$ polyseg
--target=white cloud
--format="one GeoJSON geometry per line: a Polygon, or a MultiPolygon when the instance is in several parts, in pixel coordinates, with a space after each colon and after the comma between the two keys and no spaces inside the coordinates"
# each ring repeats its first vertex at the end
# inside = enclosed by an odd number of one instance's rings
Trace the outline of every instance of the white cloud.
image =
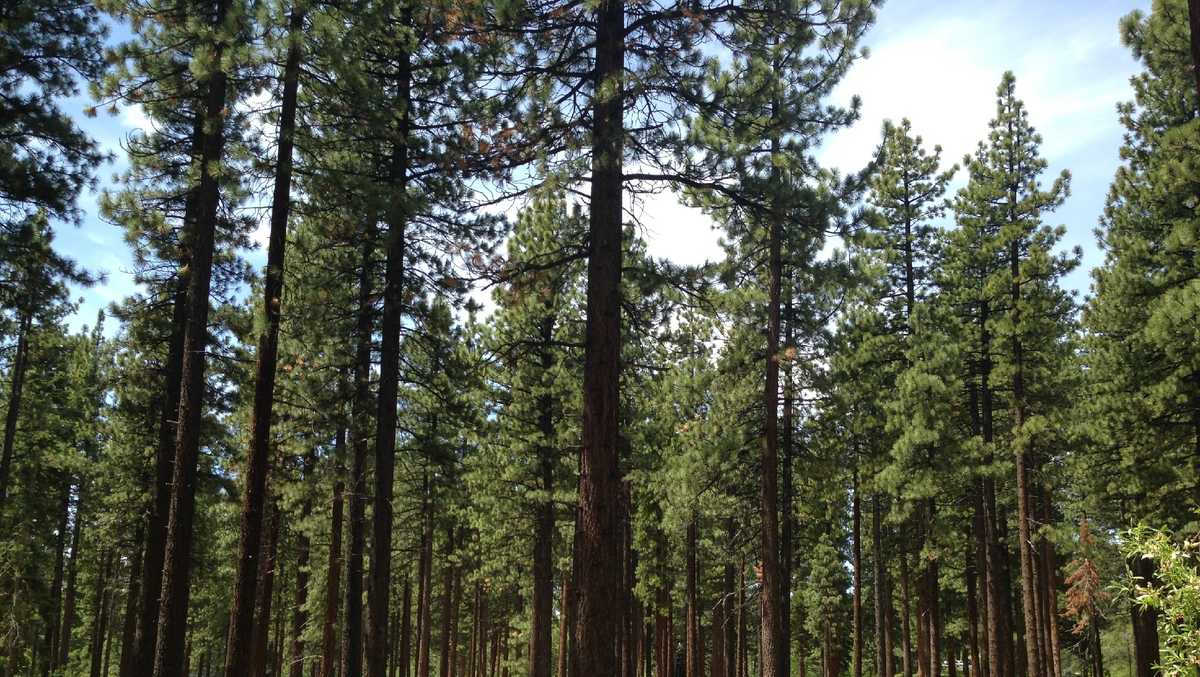
{"type": "Polygon", "coordinates": [[[122,124],[131,130],[137,130],[147,133],[151,132],[153,128],[153,123],[140,104],[132,104],[121,107],[120,118],[122,124]]]}

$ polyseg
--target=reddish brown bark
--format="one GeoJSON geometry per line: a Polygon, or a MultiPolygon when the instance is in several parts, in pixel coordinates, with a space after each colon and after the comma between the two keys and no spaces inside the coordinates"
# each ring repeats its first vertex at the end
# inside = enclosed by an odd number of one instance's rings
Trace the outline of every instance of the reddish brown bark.
{"type": "Polygon", "coordinates": [[[621,328],[622,221],[624,114],[623,84],[624,70],[625,16],[623,0],[600,0],[595,7],[595,51],[592,111],[592,164],[587,276],[582,438],[576,530],[573,563],[576,587],[575,604],[575,652],[580,675],[616,675],[618,671],[617,642],[620,604],[613,592],[620,589],[619,509],[621,485],[619,462],[619,391],[621,328]]]}
{"type": "Polygon", "coordinates": [[[255,592],[262,537],[267,475],[269,471],[271,432],[283,291],[287,225],[290,212],[294,138],[304,16],[301,8],[293,7],[290,15],[289,44],[283,73],[276,168],[272,200],[266,270],[264,276],[262,310],[265,322],[257,343],[254,399],[251,412],[249,449],[246,466],[239,541],[224,672],[227,677],[242,675],[251,651],[250,643],[253,629],[255,592]]]}
{"type": "Polygon", "coordinates": [[[326,593],[323,611],[321,658],[316,677],[331,677],[335,672],[338,644],[336,638],[343,553],[342,540],[344,483],[343,483],[345,443],[346,430],[344,425],[339,425],[335,438],[335,449],[334,454],[338,468],[331,505],[331,537],[326,570],[326,593]]]}
{"type": "MultiPolygon", "coordinates": [[[[218,208],[220,200],[218,171],[224,154],[227,77],[221,66],[226,45],[218,39],[212,46],[212,64],[217,64],[201,83],[206,90],[202,107],[205,119],[199,166],[199,183],[195,193],[196,209],[189,239],[190,247],[188,309],[180,382],[180,393],[172,485],[163,560],[163,570],[153,677],[175,677],[183,672],[186,659],[186,639],[190,593],[195,495],[199,455],[201,423],[206,383],[205,375],[211,281],[218,208]]],[[[229,9],[229,0],[217,0],[211,26],[224,27],[229,9]]]]}

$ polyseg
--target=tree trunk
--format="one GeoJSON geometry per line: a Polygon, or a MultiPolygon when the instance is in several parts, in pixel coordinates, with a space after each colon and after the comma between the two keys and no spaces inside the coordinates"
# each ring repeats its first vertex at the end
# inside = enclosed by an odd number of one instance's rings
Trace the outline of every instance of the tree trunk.
{"type": "Polygon", "coordinates": [[[58,655],[54,662],[55,668],[66,666],[69,658],[76,613],[75,607],[77,591],[76,585],[81,551],[82,521],[84,506],[83,487],[80,483],[76,497],[70,551],[70,556],[67,562],[66,584],[61,629],[58,635],[58,655]]]}
{"type": "Polygon", "coordinates": [[[853,552],[853,671],[854,677],[862,677],[863,655],[862,565],[862,551],[861,510],[860,491],[856,460],[855,465],[852,492],[853,552]]]}
{"type": "MultiPolygon", "coordinates": [[[[224,154],[227,83],[226,73],[220,68],[226,45],[217,39],[212,46],[211,64],[218,64],[203,82],[208,86],[203,105],[205,119],[196,202],[196,217],[190,239],[188,313],[181,371],[179,408],[171,495],[162,571],[162,582],[153,675],[157,677],[177,677],[184,669],[190,593],[195,496],[201,427],[206,385],[205,372],[212,269],[219,202],[219,168],[224,154]]],[[[229,7],[229,0],[217,0],[213,27],[224,27],[229,7]]]]}
{"type": "MultiPolygon", "coordinates": [[[[1131,615],[1134,650],[1133,660],[1136,677],[1157,677],[1162,674],[1156,667],[1160,661],[1160,649],[1157,625],[1159,613],[1156,609],[1140,607],[1136,604],[1131,604],[1131,615]]],[[[1157,579],[1156,571],[1157,567],[1153,559],[1136,557],[1129,562],[1130,569],[1141,585],[1154,584],[1157,579]]]]}
{"type": "Polygon", "coordinates": [[[592,111],[592,167],[587,278],[582,438],[576,530],[573,561],[576,589],[575,634],[579,675],[616,675],[618,671],[617,640],[619,617],[614,591],[620,590],[621,561],[618,528],[621,485],[619,463],[619,391],[621,328],[620,314],[623,229],[623,94],[625,23],[624,0],[599,0],[595,10],[596,33],[592,111]]]}
{"type": "Polygon", "coordinates": [[[567,677],[568,657],[568,648],[571,624],[569,614],[571,592],[570,587],[570,574],[564,570],[562,577],[559,614],[560,618],[559,635],[559,652],[557,658],[557,666],[556,673],[557,677],[567,677]]]}
{"type": "Polygon", "coordinates": [[[294,138],[304,13],[300,6],[293,6],[290,14],[289,43],[283,74],[276,169],[273,188],[266,270],[264,276],[262,311],[265,322],[257,343],[254,399],[251,413],[249,451],[245,471],[245,485],[241,510],[241,522],[228,640],[224,670],[226,677],[235,677],[243,672],[251,653],[250,644],[253,630],[255,594],[262,537],[267,475],[269,471],[272,417],[277,366],[280,320],[285,277],[286,232],[290,212],[294,138]]]}
{"type": "Polygon", "coordinates": [[[402,598],[402,604],[400,622],[399,649],[397,657],[397,673],[399,677],[409,677],[412,664],[412,585],[409,575],[406,574],[402,598]]]}
{"type": "MultiPolygon", "coordinates": [[[[155,451],[153,495],[146,521],[140,596],[131,655],[127,662],[123,656],[122,677],[140,677],[152,674],[157,638],[164,552],[170,507],[175,442],[180,398],[184,344],[188,323],[190,278],[185,269],[190,266],[190,257],[185,256],[181,261],[172,296],[172,315],[164,377],[165,391],[158,426],[158,440],[155,451]]],[[[189,197],[185,210],[184,221],[190,228],[195,219],[195,198],[189,197]]],[[[202,116],[197,116],[193,144],[198,148],[203,145],[202,116]]]]}
{"type": "Polygon", "coordinates": [[[1190,53],[1195,84],[1197,92],[1197,96],[1200,97],[1200,0],[1188,0],[1188,6],[1190,37],[1190,53]]]}
{"type": "MultiPolygon", "coordinates": [[[[308,618],[306,609],[308,593],[309,574],[308,567],[310,555],[310,542],[305,525],[312,512],[311,493],[306,491],[302,497],[300,522],[296,529],[296,585],[294,593],[291,646],[291,655],[289,663],[289,677],[303,677],[305,660],[303,632],[308,618]]],[[[310,451],[304,456],[302,477],[305,482],[311,481],[316,460],[314,452],[310,451]]]]}
{"type": "Polygon", "coordinates": [[[112,574],[112,554],[110,550],[101,557],[102,562],[95,583],[93,598],[97,607],[94,611],[91,627],[91,646],[89,668],[89,677],[100,677],[106,638],[108,633],[108,623],[110,608],[110,592],[108,588],[109,580],[112,574]]]}
{"type": "Polygon", "coordinates": [[[440,637],[441,643],[439,659],[439,677],[450,677],[451,666],[452,624],[452,609],[454,574],[453,560],[455,544],[455,537],[453,527],[448,527],[447,532],[447,544],[444,556],[441,611],[441,630],[440,637]]]}
{"type": "Polygon", "coordinates": [[[22,394],[28,359],[28,335],[31,329],[32,311],[24,311],[19,323],[17,347],[10,375],[10,390],[7,406],[2,452],[0,452],[0,510],[2,510],[6,501],[14,451],[15,436],[19,419],[22,394]]]}
{"type": "Polygon", "coordinates": [[[351,422],[352,448],[349,506],[350,519],[342,664],[345,677],[362,677],[363,639],[362,635],[363,557],[365,546],[366,457],[369,438],[370,383],[372,364],[371,358],[374,318],[372,281],[374,276],[373,255],[375,235],[373,219],[368,217],[363,240],[359,276],[358,303],[356,325],[356,344],[351,422]]]}
{"type": "Polygon", "coordinates": [[[873,592],[875,617],[876,675],[883,677],[893,677],[894,673],[891,625],[890,597],[887,590],[887,575],[884,563],[881,521],[882,520],[881,496],[876,492],[872,497],[872,559],[874,586],[873,592]]]}
{"type": "Polygon", "coordinates": [[[391,571],[391,551],[393,522],[392,501],[393,497],[399,370],[399,350],[405,276],[407,209],[409,112],[411,108],[410,91],[412,75],[409,52],[401,48],[396,58],[397,138],[393,145],[389,172],[394,196],[386,214],[387,236],[380,346],[380,363],[375,444],[375,486],[373,509],[371,567],[368,594],[369,610],[367,636],[367,677],[386,677],[386,667],[391,571]]]}
{"type": "Polygon", "coordinates": [[[331,540],[328,556],[326,576],[326,589],[322,633],[322,649],[318,677],[333,677],[335,671],[337,647],[336,633],[337,627],[343,550],[342,545],[343,501],[344,485],[343,481],[346,428],[344,424],[338,427],[335,439],[335,457],[337,465],[337,479],[335,483],[331,507],[331,540]]]}
{"type": "Polygon", "coordinates": [[[70,502],[72,491],[72,481],[65,479],[59,517],[55,550],[55,563],[50,592],[50,612],[45,619],[45,632],[43,642],[44,659],[41,668],[42,675],[48,675],[56,668],[55,659],[59,654],[58,649],[59,634],[61,627],[61,612],[65,558],[70,512],[70,502]]]}
{"type": "Polygon", "coordinates": [[[902,610],[902,645],[903,659],[902,664],[905,677],[912,677],[911,622],[910,589],[910,582],[907,547],[903,546],[900,553],[901,575],[902,610]]]}
{"type": "MultiPolygon", "coordinates": [[[[965,600],[966,604],[968,641],[965,650],[969,655],[970,671],[964,670],[964,677],[982,677],[979,670],[980,662],[980,643],[979,639],[980,629],[978,605],[978,593],[976,563],[976,558],[969,547],[965,554],[964,565],[965,600]]],[[[976,511],[975,523],[978,525],[980,513],[976,511]]],[[[975,535],[970,535],[973,540],[975,535]]]]}
{"type": "Polygon", "coordinates": [[[144,522],[138,522],[138,533],[129,554],[130,565],[123,622],[120,656],[118,671],[119,677],[133,677],[132,673],[133,657],[140,599],[140,583],[142,575],[144,541],[146,536],[144,522]]]}
{"type": "MultiPolygon", "coordinates": [[[[432,575],[432,542],[433,538],[432,509],[429,504],[430,499],[426,498],[425,509],[425,531],[422,556],[420,593],[421,597],[419,611],[419,633],[417,668],[417,677],[429,677],[430,663],[432,575]]],[[[428,481],[426,481],[426,494],[428,497],[428,481]]]]}
{"type": "MultiPolygon", "coordinates": [[[[281,521],[280,510],[276,500],[273,496],[268,499],[269,522],[260,547],[263,555],[259,562],[258,579],[256,586],[255,613],[256,617],[251,638],[250,653],[248,657],[251,675],[265,675],[268,663],[269,644],[277,563],[277,548],[281,521]]],[[[244,674],[245,666],[242,666],[238,674],[244,674]]],[[[267,491],[272,491],[268,486],[267,491]]]]}
{"type": "Polygon", "coordinates": [[[686,677],[701,677],[702,669],[702,658],[699,645],[699,618],[697,580],[698,575],[697,554],[697,542],[698,538],[696,519],[694,514],[687,526],[686,543],[686,593],[687,597],[685,639],[686,646],[685,661],[686,677]]]}
{"type": "Polygon", "coordinates": [[[760,549],[761,567],[761,616],[760,649],[762,677],[787,677],[785,661],[787,649],[783,642],[782,597],[782,585],[779,561],[778,439],[780,303],[782,274],[781,242],[782,238],[780,220],[772,214],[769,218],[768,233],[769,263],[765,379],[763,395],[764,427],[762,443],[760,501],[761,527],[760,549]]]}
{"type": "MultiPolygon", "coordinates": [[[[543,497],[536,507],[532,559],[532,592],[530,636],[530,677],[551,677],[551,633],[553,597],[553,549],[554,519],[553,489],[554,449],[550,442],[554,436],[553,403],[551,396],[547,393],[538,397],[538,426],[543,442],[538,448],[540,484],[543,497]]],[[[547,374],[553,367],[551,344],[553,340],[553,317],[548,315],[541,322],[541,370],[547,374]]]]}
{"type": "MultiPolygon", "coordinates": [[[[782,652],[782,668],[781,677],[789,677],[792,671],[790,650],[792,637],[791,616],[792,607],[791,601],[793,558],[793,521],[792,514],[794,499],[793,446],[793,384],[790,368],[784,378],[783,393],[782,436],[783,467],[782,484],[782,502],[780,512],[781,536],[780,553],[780,616],[782,652]]],[[[793,294],[790,271],[787,275],[787,299],[785,307],[786,323],[785,350],[794,347],[794,321],[793,294]]],[[[782,265],[779,273],[783,275],[782,265]]]]}

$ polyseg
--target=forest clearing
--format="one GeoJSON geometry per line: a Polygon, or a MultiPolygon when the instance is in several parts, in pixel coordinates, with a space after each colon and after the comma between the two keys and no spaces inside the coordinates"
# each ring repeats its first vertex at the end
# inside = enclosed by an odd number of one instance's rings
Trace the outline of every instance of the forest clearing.
{"type": "Polygon", "coordinates": [[[1139,677],[1200,674],[1200,0],[956,3],[832,0],[7,0],[0,16],[0,677],[1139,677]]]}

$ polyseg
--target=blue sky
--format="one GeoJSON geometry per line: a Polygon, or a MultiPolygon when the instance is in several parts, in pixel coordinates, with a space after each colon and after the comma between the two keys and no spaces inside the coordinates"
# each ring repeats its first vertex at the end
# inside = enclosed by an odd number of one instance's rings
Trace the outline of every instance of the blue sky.
{"type": "MultiPolygon", "coordinates": [[[[1067,284],[1085,294],[1091,268],[1102,261],[1093,235],[1118,158],[1122,132],[1115,111],[1116,103],[1132,98],[1128,80],[1139,68],[1119,40],[1118,19],[1134,9],[1148,10],[1149,0],[1013,0],[1009,2],[889,0],[865,40],[871,56],[857,64],[833,96],[842,102],[857,94],[862,98],[862,118],[855,126],[831,136],[818,152],[821,162],[848,172],[865,166],[877,144],[882,120],[908,117],[928,144],[941,144],[946,163],[959,162],[987,132],[987,122],[994,113],[994,91],[1005,69],[1016,72],[1018,95],[1026,101],[1032,122],[1044,136],[1043,154],[1050,163],[1049,178],[1065,168],[1073,173],[1071,198],[1047,221],[1068,227],[1064,245],[1084,248],[1083,265],[1068,278],[1067,284]]],[[[71,325],[92,324],[97,310],[133,291],[129,251],[119,229],[98,219],[95,192],[79,199],[85,215],[81,227],[60,226],[55,246],[88,268],[108,275],[105,284],[75,292],[84,301],[71,325]]],[[[704,226],[705,218],[666,194],[649,197],[639,208],[652,253],[686,264],[720,257],[716,232],[704,226]]],[[[133,130],[147,123],[135,108],[87,119],[81,112],[88,103],[86,93],[63,104],[98,142],[117,157],[99,172],[102,186],[123,169],[121,142],[133,130]]],[[[248,253],[252,261],[261,264],[266,259],[260,250],[248,253]]]]}

